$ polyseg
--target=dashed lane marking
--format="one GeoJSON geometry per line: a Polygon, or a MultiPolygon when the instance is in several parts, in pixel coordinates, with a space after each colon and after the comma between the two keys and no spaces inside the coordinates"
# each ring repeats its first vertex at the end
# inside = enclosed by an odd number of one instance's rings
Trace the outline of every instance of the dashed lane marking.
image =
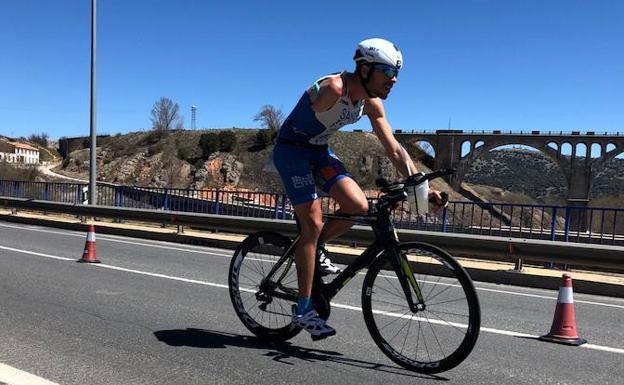
{"type": "Polygon", "coordinates": [[[0,384],[15,385],[58,385],[58,384],[37,376],[21,370],[2,363],[0,363],[0,384]]]}

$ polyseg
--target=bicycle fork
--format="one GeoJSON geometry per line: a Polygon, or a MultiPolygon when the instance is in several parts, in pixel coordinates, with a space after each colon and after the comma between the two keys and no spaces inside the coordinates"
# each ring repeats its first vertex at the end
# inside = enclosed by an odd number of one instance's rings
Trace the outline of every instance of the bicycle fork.
{"type": "Polygon", "coordinates": [[[423,295],[419,285],[415,278],[406,254],[400,253],[396,250],[392,250],[392,258],[396,273],[397,273],[398,279],[407,301],[410,309],[414,314],[420,311],[424,311],[426,308],[423,295]],[[416,302],[414,299],[415,295],[416,302]]]}

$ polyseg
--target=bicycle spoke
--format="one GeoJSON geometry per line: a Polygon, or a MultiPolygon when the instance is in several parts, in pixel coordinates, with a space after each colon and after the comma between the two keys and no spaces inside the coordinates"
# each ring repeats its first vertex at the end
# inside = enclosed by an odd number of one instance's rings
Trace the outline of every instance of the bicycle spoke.
{"type": "Polygon", "coordinates": [[[465,328],[460,328],[454,323],[448,321],[438,316],[433,312],[429,312],[429,313],[437,318],[441,321],[445,323],[445,324],[458,331],[462,334],[465,334],[465,328]]]}
{"type": "Polygon", "coordinates": [[[409,307],[409,305],[407,303],[407,302],[403,304],[399,304],[387,301],[377,300],[375,302],[389,305],[398,306],[399,308],[403,308],[407,306],[409,307]]]}
{"type": "Polygon", "coordinates": [[[427,302],[427,306],[434,306],[442,304],[450,303],[460,301],[464,301],[467,299],[464,297],[462,298],[452,299],[434,303],[427,302]]]}
{"type": "Polygon", "coordinates": [[[387,289],[382,286],[380,287],[376,287],[376,289],[379,289],[397,298],[401,299],[405,299],[405,296],[402,289],[399,289],[394,286],[390,281],[386,279],[388,283],[392,286],[395,291],[391,291],[387,289]]]}
{"type": "Polygon", "coordinates": [[[444,293],[448,290],[452,288],[452,286],[446,286],[444,289],[435,294],[436,295],[426,297],[427,301],[429,301],[435,298],[444,293]]]}
{"type": "MultiPolygon", "coordinates": [[[[409,325],[410,322],[408,321],[407,323],[400,327],[398,331],[394,334],[394,336],[389,339],[388,342],[392,342],[393,339],[408,325],[409,325]]],[[[405,342],[404,343],[405,345],[405,342]]]]}
{"type": "MultiPolygon", "coordinates": [[[[443,355],[445,357],[444,350],[442,347],[435,331],[433,328],[433,324],[430,322],[428,322],[429,326],[431,329],[432,333],[439,348],[443,355]]],[[[428,319],[427,315],[424,316],[428,319]]]]}
{"type": "Polygon", "coordinates": [[[441,278],[442,277],[437,277],[437,280],[434,282],[430,282],[431,288],[428,293],[424,295],[424,298],[429,299],[431,295],[431,294],[435,289],[438,283],[440,282],[441,278]]]}
{"type": "Polygon", "coordinates": [[[404,316],[411,312],[409,309],[400,316],[396,317],[385,325],[379,328],[381,331],[381,329],[385,329],[388,326],[398,321],[403,319],[404,316]]]}
{"type": "Polygon", "coordinates": [[[401,353],[403,353],[403,351],[405,348],[405,347],[407,340],[407,336],[409,336],[409,333],[411,329],[411,325],[413,320],[413,315],[410,320],[410,322],[408,322],[408,329],[406,334],[406,338],[404,340],[403,345],[401,349],[401,353]]]}

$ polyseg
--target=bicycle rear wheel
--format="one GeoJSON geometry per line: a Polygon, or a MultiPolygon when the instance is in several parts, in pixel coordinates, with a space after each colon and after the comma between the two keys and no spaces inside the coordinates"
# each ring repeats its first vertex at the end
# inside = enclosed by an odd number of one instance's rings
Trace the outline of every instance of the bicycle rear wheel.
{"type": "MultiPolygon", "coordinates": [[[[414,276],[424,299],[424,308],[414,313],[410,308],[398,278],[398,274],[384,255],[378,258],[370,267],[364,281],[362,294],[363,314],[368,329],[377,346],[394,362],[410,370],[423,373],[439,373],[450,369],[458,365],[469,355],[477,341],[480,328],[480,309],[477,295],[470,277],[457,261],[443,250],[428,244],[410,242],[397,245],[397,251],[410,261],[414,276]]],[[[415,295],[411,289],[414,302],[418,302],[415,295]]]]}
{"type": "Polygon", "coordinates": [[[292,242],[286,237],[274,232],[260,232],[251,235],[244,240],[236,251],[230,265],[228,284],[230,295],[236,313],[246,328],[260,338],[275,341],[283,341],[293,337],[299,333],[301,329],[291,324],[292,313],[291,308],[296,301],[297,295],[297,277],[293,254],[294,250],[290,247],[292,242]],[[270,279],[266,276],[276,267],[270,279]]]}

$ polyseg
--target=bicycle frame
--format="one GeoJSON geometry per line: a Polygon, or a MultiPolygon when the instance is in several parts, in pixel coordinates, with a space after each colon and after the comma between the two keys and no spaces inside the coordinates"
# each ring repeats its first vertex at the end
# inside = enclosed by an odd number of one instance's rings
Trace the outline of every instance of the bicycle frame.
{"type": "MultiPolygon", "coordinates": [[[[395,248],[400,244],[394,227],[390,221],[378,222],[371,222],[371,216],[353,216],[347,215],[329,214],[325,216],[330,219],[347,220],[371,225],[376,235],[375,240],[370,246],[330,282],[324,282],[316,268],[313,281],[313,296],[321,295],[329,302],[359,271],[369,266],[380,256],[385,255],[396,272],[400,283],[410,308],[414,313],[425,308],[424,301],[420,288],[414,277],[407,257],[399,254],[395,248]],[[415,304],[411,289],[415,295],[417,301],[415,304]]],[[[298,235],[285,252],[267,275],[264,281],[260,286],[261,292],[271,288],[266,286],[266,282],[276,282],[278,287],[286,292],[282,293],[272,290],[272,296],[297,302],[297,295],[280,284],[287,271],[286,269],[276,281],[272,279],[277,270],[282,266],[294,251],[296,245],[299,239],[298,235]]]]}

